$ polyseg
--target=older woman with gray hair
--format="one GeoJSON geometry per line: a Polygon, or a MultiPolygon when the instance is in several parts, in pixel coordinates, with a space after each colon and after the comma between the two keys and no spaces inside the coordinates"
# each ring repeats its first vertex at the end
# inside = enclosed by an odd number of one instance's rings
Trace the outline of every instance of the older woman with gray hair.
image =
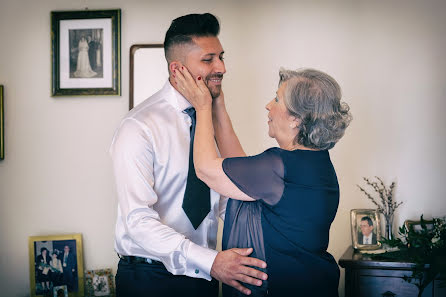
{"type": "MultiPolygon", "coordinates": [[[[279,146],[254,156],[246,156],[239,142],[225,108],[223,96],[212,100],[206,85],[200,77],[192,78],[187,69],[179,69],[174,78],[182,93],[196,109],[197,123],[194,142],[194,163],[197,176],[211,188],[223,195],[230,197],[227,207],[223,235],[223,250],[235,247],[253,247],[253,257],[265,260],[268,266],[265,270],[269,278],[265,281],[258,281],[258,287],[242,284],[250,289],[243,292],[257,296],[338,296],[339,269],[333,257],[327,252],[330,226],[335,217],[339,201],[339,187],[335,170],[330,159],[329,151],[343,135],[351,120],[348,104],[341,102],[341,90],[337,82],[330,76],[318,70],[306,69],[296,71],[280,70],[280,81],[276,96],[266,106],[268,113],[269,136],[275,138],[279,146]],[[217,154],[214,142],[215,137],[222,157],[217,154]]],[[[224,284],[223,290],[224,296],[239,296],[240,292],[224,284]]]]}

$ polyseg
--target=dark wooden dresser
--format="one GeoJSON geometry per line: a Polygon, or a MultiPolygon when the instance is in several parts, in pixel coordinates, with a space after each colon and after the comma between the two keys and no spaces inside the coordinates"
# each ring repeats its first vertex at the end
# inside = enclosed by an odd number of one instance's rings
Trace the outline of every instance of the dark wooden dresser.
{"type": "MultiPolygon", "coordinates": [[[[339,265],[345,269],[345,297],[417,297],[418,293],[417,287],[413,284],[404,281],[402,277],[412,275],[411,268],[415,264],[404,262],[372,260],[370,255],[366,255],[356,251],[350,246],[339,261],[339,265]]],[[[446,297],[446,287],[440,287],[440,279],[433,281],[424,291],[422,297],[446,297]]]]}

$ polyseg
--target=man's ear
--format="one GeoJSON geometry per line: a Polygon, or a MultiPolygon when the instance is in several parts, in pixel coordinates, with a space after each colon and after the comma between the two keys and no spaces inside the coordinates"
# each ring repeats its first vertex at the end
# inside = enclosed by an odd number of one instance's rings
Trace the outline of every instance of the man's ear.
{"type": "Polygon", "coordinates": [[[173,74],[174,70],[178,70],[181,66],[182,68],[182,64],[181,63],[177,61],[174,61],[169,64],[169,70],[171,74],[172,72],[173,74]]]}

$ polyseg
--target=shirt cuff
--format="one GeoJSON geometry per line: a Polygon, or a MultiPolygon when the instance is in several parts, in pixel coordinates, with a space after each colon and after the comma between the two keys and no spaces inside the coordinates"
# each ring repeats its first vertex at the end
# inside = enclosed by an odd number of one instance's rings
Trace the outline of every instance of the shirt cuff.
{"type": "Polygon", "coordinates": [[[214,261],[218,253],[216,250],[214,250],[200,246],[190,241],[190,245],[187,258],[187,264],[186,275],[190,277],[198,278],[202,278],[209,281],[213,278],[209,275],[214,261]]]}

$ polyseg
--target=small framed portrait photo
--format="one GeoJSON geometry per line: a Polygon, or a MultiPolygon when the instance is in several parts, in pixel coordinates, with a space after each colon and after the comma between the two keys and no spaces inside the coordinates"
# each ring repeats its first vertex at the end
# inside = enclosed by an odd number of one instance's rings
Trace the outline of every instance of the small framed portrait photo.
{"type": "Polygon", "coordinates": [[[352,244],[354,249],[362,250],[366,250],[377,249],[381,247],[381,243],[379,242],[381,238],[379,214],[377,210],[371,209],[351,209],[351,220],[352,240],[352,244]]]}
{"type": "Polygon", "coordinates": [[[83,263],[83,258],[81,234],[71,234],[67,235],[41,236],[35,236],[29,237],[29,251],[31,296],[64,296],[68,297],[73,296],[80,296],[84,294],[83,263]]]}
{"type": "Polygon", "coordinates": [[[103,297],[115,297],[115,292],[114,279],[112,271],[109,267],[108,269],[93,270],[89,270],[85,272],[85,287],[86,297],[102,296],[103,297]]]}
{"type": "Polygon", "coordinates": [[[66,96],[121,95],[120,27],[121,10],[114,10],[52,11],[51,14],[52,65],[52,96],[66,96]]]}

